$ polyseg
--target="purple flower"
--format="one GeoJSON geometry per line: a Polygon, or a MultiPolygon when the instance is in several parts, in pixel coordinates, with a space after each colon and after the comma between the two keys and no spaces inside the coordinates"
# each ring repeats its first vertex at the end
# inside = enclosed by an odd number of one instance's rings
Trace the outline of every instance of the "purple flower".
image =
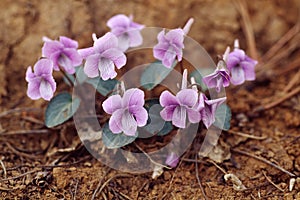
{"type": "Polygon", "coordinates": [[[123,96],[117,95],[110,96],[108,99],[103,102],[103,108],[105,112],[112,115],[109,121],[109,126],[110,130],[114,133],[119,133],[124,132],[124,134],[130,136],[134,136],[137,130],[137,126],[142,127],[146,125],[148,118],[148,114],[146,110],[143,106],[145,102],[144,99],[144,92],[137,88],[131,88],[133,89],[126,90],[123,96]]]}
{"type": "Polygon", "coordinates": [[[114,16],[108,20],[107,25],[109,27],[110,27],[112,33],[116,35],[118,39],[118,44],[120,49],[124,52],[130,47],[135,47],[141,45],[143,41],[143,39],[141,35],[140,30],[144,28],[144,25],[139,24],[132,21],[133,17],[132,16],[128,17],[122,14],[121,14],[114,16]]]}
{"type": "Polygon", "coordinates": [[[173,168],[176,167],[179,161],[179,157],[176,153],[172,152],[167,156],[165,163],[169,166],[173,168]]]}
{"type": "Polygon", "coordinates": [[[215,121],[215,114],[217,109],[226,99],[226,97],[210,100],[202,93],[200,93],[199,100],[198,109],[201,115],[201,119],[206,127],[207,128],[209,128],[215,121]]]}
{"type": "Polygon", "coordinates": [[[228,55],[227,62],[227,66],[231,74],[231,83],[235,85],[239,85],[243,83],[246,80],[255,80],[255,66],[257,63],[257,61],[252,59],[246,55],[244,51],[240,49],[236,48],[235,50],[228,55]]]}
{"type": "Polygon", "coordinates": [[[164,108],[160,113],[161,117],[166,121],[172,121],[172,124],[177,127],[181,128],[185,128],[186,126],[186,116],[188,116],[189,122],[194,123],[198,123],[200,120],[200,114],[195,107],[197,106],[198,100],[198,94],[195,90],[191,89],[182,89],[182,90],[178,92],[176,96],[172,95],[169,91],[165,91],[161,94],[160,99],[160,103],[164,108]]]}
{"type": "Polygon", "coordinates": [[[182,59],[184,44],[183,45],[184,37],[184,30],[179,28],[177,29],[170,30],[167,34],[165,34],[165,30],[161,31],[158,35],[157,37],[158,41],[158,44],[154,46],[153,50],[153,54],[155,58],[162,61],[163,65],[169,68],[171,67],[175,60],[176,56],[178,61],[181,61],[182,59]]]}
{"type": "Polygon", "coordinates": [[[223,68],[221,69],[217,68],[213,73],[208,75],[203,78],[203,82],[207,85],[208,88],[215,88],[218,93],[220,92],[222,87],[228,87],[230,84],[230,78],[229,74],[227,70],[223,68]]]}
{"type": "Polygon", "coordinates": [[[88,48],[79,50],[80,55],[86,60],[84,67],[84,71],[87,76],[91,78],[94,78],[100,75],[103,80],[107,80],[110,78],[114,78],[118,75],[115,70],[115,65],[119,69],[126,64],[126,57],[124,53],[118,48],[118,40],[116,36],[109,32],[100,38],[95,40],[93,47],[88,48]]]}
{"type": "Polygon", "coordinates": [[[53,63],[51,60],[47,59],[40,59],[34,66],[34,72],[33,74],[31,66],[28,67],[26,73],[26,80],[28,83],[27,96],[34,100],[41,98],[42,98],[48,101],[53,97],[53,93],[55,92],[56,88],[56,83],[52,75],[53,69],[53,63]]]}
{"type": "Polygon", "coordinates": [[[71,74],[75,74],[75,68],[73,68],[82,64],[82,59],[78,52],[77,51],[78,46],[78,42],[69,38],[63,36],[59,36],[59,41],[53,40],[50,39],[45,37],[44,40],[45,42],[42,51],[43,56],[53,61],[53,66],[54,70],[59,71],[61,66],[67,73],[71,74]]]}

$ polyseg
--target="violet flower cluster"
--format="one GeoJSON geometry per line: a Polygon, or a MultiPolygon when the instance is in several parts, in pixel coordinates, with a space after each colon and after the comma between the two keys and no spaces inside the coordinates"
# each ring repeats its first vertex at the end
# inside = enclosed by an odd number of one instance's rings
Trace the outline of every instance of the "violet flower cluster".
{"type": "Polygon", "coordinates": [[[163,109],[160,114],[162,118],[166,121],[172,121],[173,125],[179,128],[186,128],[187,122],[194,123],[198,123],[202,120],[207,129],[215,122],[215,113],[217,109],[226,99],[226,97],[216,99],[212,100],[208,100],[204,93],[198,93],[197,89],[193,88],[194,89],[187,89],[187,70],[185,70],[183,75],[182,86],[180,91],[175,96],[168,91],[164,91],[161,95],[159,100],[161,105],[163,109]]]}
{"type": "Polygon", "coordinates": [[[228,46],[223,56],[223,59],[218,62],[216,70],[211,74],[208,75],[203,78],[203,82],[210,88],[214,88],[219,93],[223,87],[227,87],[230,85],[230,81],[234,85],[239,85],[243,83],[247,80],[250,81],[255,80],[255,66],[257,65],[257,61],[253,59],[246,55],[244,51],[239,48],[238,40],[235,40],[235,49],[229,53],[230,50],[228,46]]]}

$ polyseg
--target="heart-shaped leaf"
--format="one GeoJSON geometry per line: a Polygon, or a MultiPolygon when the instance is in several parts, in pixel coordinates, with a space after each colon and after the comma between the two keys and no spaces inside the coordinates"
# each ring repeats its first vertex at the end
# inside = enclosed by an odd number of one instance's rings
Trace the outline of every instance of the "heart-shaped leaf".
{"type": "Polygon", "coordinates": [[[161,61],[155,61],[148,66],[142,74],[141,77],[141,84],[145,89],[150,90],[157,86],[159,84],[164,80],[177,64],[177,61],[175,61],[171,67],[172,68],[168,68],[163,65],[161,61]]]}
{"type": "Polygon", "coordinates": [[[137,138],[138,135],[137,132],[135,136],[128,136],[123,133],[116,134],[112,133],[110,129],[109,130],[109,126],[107,123],[103,126],[102,131],[102,140],[104,144],[107,148],[112,149],[119,148],[131,143],[137,138]]]}
{"type": "Polygon", "coordinates": [[[223,130],[229,130],[230,128],[230,122],[232,114],[231,115],[231,110],[228,105],[224,104],[221,104],[217,109],[215,115],[215,123],[214,121],[213,125],[223,130]]]}
{"type": "Polygon", "coordinates": [[[88,83],[92,85],[101,95],[106,96],[111,92],[113,91],[115,87],[118,82],[116,79],[111,79],[104,81],[101,77],[97,77],[95,78],[89,78],[85,81],[88,83]]]}
{"type": "Polygon", "coordinates": [[[68,93],[61,93],[56,96],[52,98],[47,107],[45,114],[45,123],[47,127],[53,127],[63,123],[72,117],[79,107],[80,103],[80,99],[75,97],[72,100],[72,96],[68,93]]]}

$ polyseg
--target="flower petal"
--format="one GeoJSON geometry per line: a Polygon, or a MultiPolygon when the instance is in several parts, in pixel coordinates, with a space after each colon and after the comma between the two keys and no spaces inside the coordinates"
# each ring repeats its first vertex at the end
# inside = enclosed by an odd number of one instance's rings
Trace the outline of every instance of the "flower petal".
{"type": "Polygon", "coordinates": [[[125,91],[124,95],[123,96],[123,107],[139,106],[143,106],[145,102],[144,97],[144,92],[141,90],[137,88],[132,88],[130,89],[125,91]]]}
{"type": "Polygon", "coordinates": [[[132,114],[127,110],[123,113],[121,121],[122,127],[124,134],[130,136],[134,136],[136,134],[137,128],[137,123],[134,118],[132,114]]]}
{"type": "Polygon", "coordinates": [[[167,156],[165,163],[169,166],[173,168],[176,167],[179,161],[179,157],[176,153],[172,152],[167,156]]]}
{"type": "Polygon", "coordinates": [[[118,36],[118,46],[121,51],[124,52],[130,47],[130,43],[129,36],[128,37],[127,33],[125,33],[118,36]]]}
{"type": "Polygon", "coordinates": [[[36,76],[32,71],[32,70],[31,66],[29,66],[26,71],[26,74],[25,79],[28,83],[29,82],[34,79],[36,78],[36,76]]]}
{"type": "Polygon", "coordinates": [[[60,43],[64,45],[65,48],[72,48],[77,49],[78,47],[78,42],[69,38],[64,36],[60,36],[59,39],[60,43]]]}
{"type": "Polygon", "coordinates": [[[184,46],[183,42],[184,40],[184,33],[182,29],[180,28],[176,29],[174,29],[169,31],[166,35],[165,37],[170,43],[174,45],[178,48],[183,48],[184,46]]]}
{"type": "Polygon", "coordinates": [[[125,65],[127,60],[126,56],[125,55],[121,50],[115,48],[113,49],[109,49],[102,53],[102,56],[109,59],[113,61],[117,68],[119,69],[125,65]]]}
{"type": "Polygon", "coordinates": [[[111,96],[103,102],[102,106],[105,112],[109,114],[111,114],[117,110],[121,108],[122,108],[122,99],[120,95],[115,95],[111,96]]]}
{"type": "Polygon", "coordinates": [[[27,94],[28,97],[34,100],[41,98],[40,92],[39,87],[40,89],[40,81],[38,80],[33,80],[35,81],[31,81],[28,83],[27,94]]]}
{"type": "Polygon", "coordinates": [[[39,90],[40,92],[41,97],[46,100],[49,101],[53,96],[53,92],[52,87],[50,83],[44,80],[42,80],[40,84],[39,90]]]}
{"type": "Polygon", "coordinates": [[[135,47],[141,45],[143,41],[142,34],[141,36],[140,30],[136,29],[134,29],[132,30],[127,32],[128,36],[129,34],[130,47],[135,47]]]}
{"type": "Polygon", "coordinates": [[[86,60],[84,67],[84,71],[87,76],[91,78],[95,78],[95,77],[99,76],[99,71],[98,67],[100,56],[99,54],[96,54],[89,56],[86,60]]]}
{"type": "Polygon", "coordinates": [[[187,109],[188,116],[189,122],[194,123],[199,123],[201,119],[201,116],[199,111],[192,109],[187,109]]]}
{"type": "Polygon", "coordinates": [[[82,64],[82,58],[76,49],[68,48],[67,49],[63,49],[65,50],[63,51],[66,56],[71,60],[72,64],[74,67],[78,66],[82,64]]]}
{"type": "Polygon", "coordinates": [[[164,57],[162,61],[163,65],[167,67],[167,68],[171,68],[171,66],[172,66],[174,62],[176,57],[176,53],[172,48],[171,46],[165,53],[164,57]]]}
{"type": "Polygon", "coordinates": [[[72,64],[72,60],[71,62],[70,58],[63,54],[62,53],[58,60],[58,62],[59,66],[60,66],[69,74],[73,74],[75,73],[75,69],[73,65],[72,64]]]}
{"type": "Polygon", "coordinates": [[[153,48],[153,55],[156,59],[160,60],[164,60],[163,59],[165,56],[167,49],[168,51],[169,45],[166,43],[160,43],[156,45],[153,48]]]}
{"type": "Polygon", "coordinates": [[[50,58],[53,53],[59,52],[64,48],[62,44],[58,41],[49,41],[45,42],[42,48],[42,53],[43,57],[45,57],[50,58]]]}
{"type": "Polygon", "coordinates": [[[130,22],[130,20],[127,16],[122,14],[117,14],[119,15],[114,16],[107,21],[107,26],[112,29],[114,29],[116,27],[125,27],[129,26],[130,22]]]}
{"type": "Polygon", "coordinates": [[[89,56],[95,54],[94,48],[92,47],[90,47],[88,48],[79,49],[78,51],[79,55],[83,58],[81,59],[85,59],[89,56]]]}
{"type": "Polygon", "coordinates": [[[186,113],[187,115],[186,109],[182,106],[177,106],[174,111],[172,118],[172,124],[175,126],[179,128],[185,128],[186,126],[186,113]]]}
{"type": "Polygon", "coordinates": [[[51,60],[47,59],[40,59],[34,66],[34,73],[38,76],[50,74],[52,74],[53,70],[53,62],[51,60]]]}
{"type": "Polygon", "coordinates": [[[174,111],[177,106],[178,105],[173,105],[169,106],[166,106],[160,113],[161,117],[166,121],[171,121],[173,116],[174,111]]]}
{"type": "Polygon", "coordinates": [[[179,105],[179,103],[174,95],[172,94],[168,91],[163,91],[161,95],[160,94],[160,98],[159,100],[162,107],[164,107],[172,105],[179,105]]]}
{"type": "Polygon", "coordinates": [[[123,113],[124,113],[124,110],[123,109],[119,109],[114,112],[113,113],[109,121],[109,127],[112,132],[116,134],[119,133],[121,133],[123,131],[121,122],[123,113]]]}
{"type": "Polygon", "coordinates": [[[94,42],[94,48],[95,52],[100,53],[102,53],[107,50],[113,48],[118,48],[118,40],[116,36],[112,33],[108,32],[103,36],[98,39],[94,42]]]}
{"type": "Polygon", "coordinates": [[[137,123],[137,126],[142,127],[146,125],[148,118],[148,113],[146,109],[144,107],[140,106],[131,106],[130,108],[129,106],[129,111],[134,117],[137,123]]]}
{"type": "Polygon", "coordinates": [[[245,76],[243,68],[240,66],[235,66],[237,67],[233,67],[231,70],[231,83],[234,85],[239,85],[243,83],[244,83],[245,79],[245,76]]]}
{"type": "Polygon", "coordinates": [[[105,81],[106,80],[114,78],[118,75],[117,74],[115,71],[115,67],[113,61],[109,59],[101,57],[100,62],[98,64],[98,70],[99,68],[101,78],[105,81]]]}
{"type": "Polygon", "coordinates": [[[248,81],[255,80],[256,76],[255,71],[255,64],[254,64],[250,62],[244,61],[240,63],[240,64],[244,71],[245,76],[245,80],[250,80],[248,81]]]}
{"type": "Polygon", "coordinates": [[[180,104],[186,106],[191,107],[195,106],[196,102],[197,104],[198,99],[198,95],[196,91],[192,89],[184,89],[179,92],[178,92],[176,96],[180,104]]]}

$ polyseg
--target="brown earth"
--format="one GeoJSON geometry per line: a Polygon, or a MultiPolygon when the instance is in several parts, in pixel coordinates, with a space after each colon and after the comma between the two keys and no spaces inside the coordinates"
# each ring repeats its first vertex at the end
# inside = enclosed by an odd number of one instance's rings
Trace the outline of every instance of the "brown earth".
{"type": "Polygon", "coordinates": [[[0,199],[91,199],[95,192],[97,199],[205,199],[197,180],[197,176],[201,181],[204,192],[209,199],[300,199],[300,183],[299,178],[292,191],[289,191],[290,171],[296,178],[300,176],[300,133],[299,58],[299,31],[294,28],[290,33],[293,37],[284,36],[297,22],[299,15],[299,0],[278,1],[280,0],[250,1],[245,5],[241,1],[167,0],[162,1],[82,0],[41,0],[0,0],[0,7],[0,134],[0,199]],[[232,87],[227,90],[228,103],[232,109],[231,131],[223,132],[219,144],[223,148],[230,150],[230,159],[217,164],[227,172],[236,175],[247,189],[242,191],[234,190],[232,182],[224,180],[224,174],[208,159],[203,159],[196,165],[194,161],[195,155],[191,150],[185,154],[185,158],[176,169],[167,170],[154,181],[149,173],[138,175],[125,174],[108,168],[90,156],[82,146],[72,123],[68,123],[55,129],[46,129],[43,123],[43,112],[46,104],[44,100],[33,101],[26,97],[26,84],[24,77],[27,66],[32,65],[41,56],[42,36],[53,38],[64,35],[79,41],[80,47],[86,47],[92,44],[91,35],[94,32],[101,35],[109,29],[104,25],[110,17],[118,13],[133,14],[136,21],[149,26],[172,28],[182,26],[189,17],[195,17],[195,22],[189,35],[201,44],[213,58],[222,53],[227,45],[231,45],[234,38],[239,38],[243,47],[248,47],[247,52],[261,60],[258,70],[258,80],[240,87],[232,87]],[[280,38],[287,39],[283,46],[268,56],[263,56],[280,38]],[[260,112],[254,112],[255,108],[272,103],[288,95],[292,96],[282,102],[260,112]],[[292,88],[287,88],[291,80],[295,80],[292,88]],[[237,133],[247,134],[258,137],[244,136],[237,133]],[[244,31],[252,26],[253,32],[244,31]],[[250,39],[254,35],[255,43],[250,39]],[[281,171],[275,166],[282,166],[281,171]],[[249,13],[250,20],[246,20],[249,13]]]}

